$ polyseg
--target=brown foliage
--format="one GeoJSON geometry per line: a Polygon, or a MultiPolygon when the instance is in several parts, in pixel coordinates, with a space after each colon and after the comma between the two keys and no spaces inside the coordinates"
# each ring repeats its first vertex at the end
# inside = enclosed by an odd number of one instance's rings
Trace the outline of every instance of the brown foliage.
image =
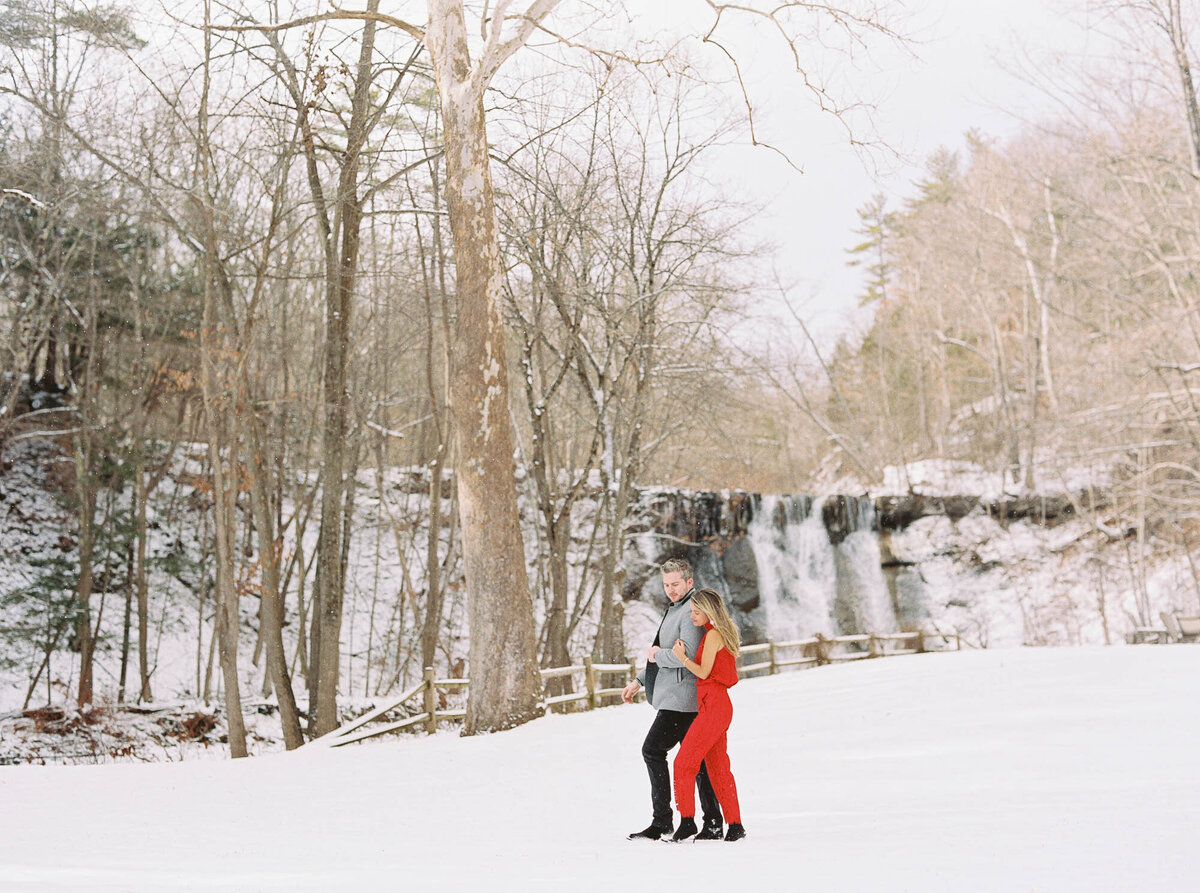
{"type": "Polygon", "coordinates": [[[24,712],[22,716],[33,721],[35,730],[40,733],[67,735],[88,726],[94,726],[103,720],[106,711],[99,708],[80,713],[67,711],[60,707],[49,706],[24,712]]]}
{"type": "Polygon", "coordinates": [[[183,718],[179,721],[177,730],[173,733],[174,737],[184,740],[195,740],[202,739],[217,726],[217,719],[215,715],[197,712],[183,718]]]}

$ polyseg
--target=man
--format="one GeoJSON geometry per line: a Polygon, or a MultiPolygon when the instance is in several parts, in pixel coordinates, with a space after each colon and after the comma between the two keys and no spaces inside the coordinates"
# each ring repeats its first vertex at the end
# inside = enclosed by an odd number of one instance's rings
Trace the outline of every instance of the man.
{"type": "MultiPolygon", "coordinates": [[[[672,788],[666,754],[682,741],[698,711],[696,679],[670,650],[677,639],[685,641],[689,655],[695,653],[705,630],[691,623],[690,612],[693,583],[691,565],[684,559],[668,559],[661,567],[663,588],[670,601],[654,641],[648,650],[646,668],[622,690],[624,703],[631,703],[640,691],[645,687],[648,701],[656,710],[656,715],[642,746],[642,752],[650,779],[653,816],[651,824],[644,830],[630,834],[628,838],[656,840],[673,833],[672,788]]],[[[704,827],[695,839],[722,839],[723,823],[718,802],[708,777],[706,768],[702,765],[697,777],[697,788],[704,817],[704,827]]]]}

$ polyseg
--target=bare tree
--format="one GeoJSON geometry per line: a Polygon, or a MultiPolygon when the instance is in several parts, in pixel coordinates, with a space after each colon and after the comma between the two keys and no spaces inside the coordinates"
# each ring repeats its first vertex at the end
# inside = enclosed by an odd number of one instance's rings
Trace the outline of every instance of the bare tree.
{"type": "Polygon", "coordinates": [[[507,3],[493,9],[490,22],[480,24],[486,44],[472,61],[463,5],[459,0],[429,0],[429,23],[425,35],[441,104],[446,170],[444,189],[455,244],[457,313],[451,353],[450,398],[456,441],[456,481],[463,528],[463,558],[470,595],[469,608],[471,685],[464,735],[516,726],[541,713],[541,682],[537,669],[534,621],[517,506],[504,326],[500,314],[501,283],[495,209],[484,108],[484,93],[499,67],[530,38],[558,0],[535,0],[521,18],[507,14],[507,3]]]}
{"type": "MultiPolygon", "coordinates": [[[[423,41],[428,50],[441,106],[446,165],[445,196],[455,242],[457,311],[450,378],[450,398],[456,438],[456,480],[463,527],[464,561],[469,591],[470,657],[472,685],[465,733],[518,725],[539,712],[540,685],[537,677],[533,614],[518,522],[503,324],[499,311],[500,269],[483,95],[502,65],[540,30],[549,30],[546,21],[560,0],[535,0],[520,14],[503,2],[478,21],[482,45],[473,59],[464,5],[458,0],[430,0],[426,28],[380,14],[373,8],[360,12],[338,10],[275,26],[280,29],[329,18],[358,18],[389,23],[423,41]]],[[[715,21],[704,38],[718,46],[722,18],[750,14],[773,27],[795,54],[797,70],[802,70],[795,18],[807,16],[806,27],[825,14],[850,41],[860,40],[860,29],[887,32],[876,18],[827,7],[814,9],[803,3],[786,3],[771,9],[710,3],[715,21]]],[[[830,94],[808,82],[824,107],[830,94]]],[[[650,367],[643,361],[640,370],[647,375],[650,367]]]]}
{"type": "MultiPolygon", "coordinates": [[[[199,355],[209,464],[215,487],[214,532],[220,651],[234,753],[243,753],[237,662],[240,595],[261,595],[259,634],[282,706],[290,686],[282,649],[282,598],[295,567],[301,592],[308,560],[283,557],[285,467],[269,455],[285,414],[268,415],[293,367],[308,362],[302,400],[322,405],[322,446],[305,445],[302,464],[316,456],[323,467],[316,595],[300,613],[317,628],[312,653],[318,731],[336,724],[337,678],[358,433],[352,411],[370,404],[348,400],[357,373],[351,355],[360,305],[354,299],[362,258],[359,231],[367,197],[380,194],[379,148],[367,140],[371,127],[383,119],[406,64],[378,65],[377,33],[385,25],[417,41],[430,58],[441,111],[444,166],[436,171],[453,237],[454,268],[431,294],[445,300],[446,382],[430,362],[424,377],[432,406],[448,399],[455,437],[454,464],[469,601],[472,694],[467,733],[511,726],[540,713],[534,614],[517,509],[505,331],[501,314],[502,279],[484,99],[502,65],[539,33],[572,54],[581,42],[549,21],[561,6],[566,24],[581,5],[535,0],[522,9],[505,1],[469,26],[464,4],[443,0],[430,3],[423,28],[388,15],[372,0],[364,10],[333,9],[281,23],[246,20],[240,7],[222,7],[229,21],[216,26],[206,1],[195,60],[202,77],[187,82],[184,67],[127,56],[127,65],[146,75],[144,101],[172,123],[180,139],[160,141],[147,133],[90,132],[37,95],[24,97],[55,123],[50,138],[70,140],[141,195],[168,229],[174,252],[193,261],[204,296],[199,355]],[[276,251],[311,226],[324,294],[320,321],[297,298],[271,318],[263,308],[268,283],[308,271],[303,259],[285,271],[276,251]],[[323,69],[313,56],[295,66],[276,38],[293,28],[357,21],[359,63],[323,69]],[[301,348],[271,368],[265,350],[278,339],[264,330],[294,311],[308,327],[301,348]],[[311,200],[302,211],[290,190],[292,158],[303,158],[311,200]],[[264,58],[276,77],[258,84],[244,75],[264,58]],[[331,100],[333,82],[349,85],[343,106],[331,100]],[[238,191],[238,176],[257,176],[255,187],[238,191]]],[[[678,132],[664,134],[672,157],[623,171],[632,178],[610,196],[615,226],[600,234],[597,279],[586,296],[587,327],[559,342],[573,407],[595,418],[579,430],[577,459],[564,448],[550,458],[560,468],[585,469],[594,462],[606,469],[610,542],[603,597],[615,607],[622,519],[636,479],[651,456],[685,420],[660,400],[670,385],[695,379],[695,363],[659,362],[658,343],[668,337],[680,344],[708,342],[715,327],[709,311],[721,286],[694,259],[717,244],[715,236],[692,226],[708,211],[662,201],[690,156],[678,132]],[[675,236],[688,230],[692,248],[677,250],[675,236]],[[695,313],[689,320],[675,314],[689,300],[695,313]]],[[[824,11],[788,2],[777,8],[710,4],[714,26],[703,36],[721,53],[723,21],[752,14],[795,51],[799,45],[792,18],[824,11]]],[[[561,644],[593,594],[580,591],[573,606],[555,602],[555,639],[561,644]]],[[[429,588],[424,651],[435,644],[443,582],[429,588]]],[[[835,13],[831,20],[848,35],[870,20],[835,13]]],[[[429,533],[427,564],[438,577],[438,523],[429,533]]],[[[565,297],[544,303],[547,320],[569,311],[565,297]]],[[[620,52],[591,47],[598,58],[617,62],[620,52]]],[[[442,446],[451,426],[439,419],[436,439],[442,446]]],[[[440,496],[440,466],[430,491],[440,496]]],[[[620,626],[606,613],[609,633],[620,626]]]]}

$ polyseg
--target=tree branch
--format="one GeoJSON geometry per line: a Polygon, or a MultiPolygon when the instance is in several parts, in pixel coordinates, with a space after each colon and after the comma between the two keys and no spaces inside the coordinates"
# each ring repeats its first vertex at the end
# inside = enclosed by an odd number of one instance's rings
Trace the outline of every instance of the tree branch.
{"type": "Polygon", "coordinates": [[[344,10],[336,9],[330,12],[306,16],[276,24],[222,25],[216,24],[209,26],[213,31],[236,33],[252,32],[269,33],[278,32],[321,22],[339,20],[344,21],[348,20],[369,21],[392,26],[403,31],[419,41],[424,41],[425,34],[424,30],[404,20],[386,14],[361,10],[344,10]]]}
{"type": "Polygon", "coordinates": [[[501,0],[492,16],[490,29],[473,76],[479,89],[486,86],[504,62],[527,42],[532,33],[540,27],[541,23],[558,4],[561,0],[534,0],[526,13],[519,17],[521,22],[515,34],[507,40],[502,39],[502,30],[505,19],[505,11],[512,0],[501,0]]]}

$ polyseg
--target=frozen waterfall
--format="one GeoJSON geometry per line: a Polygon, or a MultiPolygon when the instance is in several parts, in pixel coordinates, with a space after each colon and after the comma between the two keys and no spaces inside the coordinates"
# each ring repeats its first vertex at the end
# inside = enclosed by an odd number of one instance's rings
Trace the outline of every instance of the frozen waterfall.
{"type": "Polygon", "coordinates": [[[837,497],[837,504],[804,496],[764,496],[747,530],[757,565],[760,602],[766,635],[778,641],[810,637],[819,633],[827,636],[863,632],[889,632],[897,630],[896,613],[881,566],[872,500],[837,497]]]}

